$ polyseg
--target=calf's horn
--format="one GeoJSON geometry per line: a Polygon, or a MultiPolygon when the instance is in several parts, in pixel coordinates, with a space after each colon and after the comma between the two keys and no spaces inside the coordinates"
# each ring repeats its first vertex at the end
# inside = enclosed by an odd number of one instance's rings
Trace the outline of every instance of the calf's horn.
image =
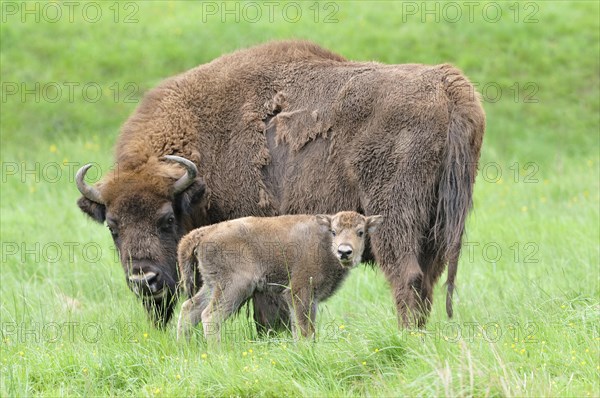
{"type": "Polygon", "coordinates": [[[195,164],[191,161],[185,158],[178,156],[168,155],[163,158],[169,160],[179,163],[186,169],[186,174],[177,180],[174,185],[174,194],[180,193],[190,186],[194,181],[198,173],[198,170],[195,164]]]}
{"type": "Polygon", "coordinates": [[[105,204],[102,198],[99,190],[94,187],[87,184],[84,179],[87,172],[92,166],[92,164],[87,164],[80,168],[76,174],[76,184],[78,189],[84,197],[94,202],[101,204],[105,204]]]}

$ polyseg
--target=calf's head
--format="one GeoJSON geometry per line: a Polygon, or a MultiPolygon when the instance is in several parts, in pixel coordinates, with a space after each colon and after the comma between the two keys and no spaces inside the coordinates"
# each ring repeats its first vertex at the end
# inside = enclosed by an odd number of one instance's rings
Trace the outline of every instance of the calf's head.
{"type": "Polygon", "coordinates": [[[334,254],[339,260],[343,267],[353,267],[360,263],[365,246],[365,242],[366,236],[374,231],[383,222],[383,217],[379,215],[369,216],[366,217],[352,211],[343,211],[332,216],[328,215],[316,215],[317,222],[328,230],[331,235],[331,247],[334,254]]]}
{"type": "Polygon", "coordinates": [[[198,174],[195,164],[187,159],[176,156],[166,156],[162,159],[154,158],[136,167],[119,167],[95,186],[88,185],[83,179],[91,165],[86,165],[79,170],[76,176],[77,187],[83,196],[79,198],[78,205],[82,211],[99,223],[105,222],[111,234],[124,270],[128,286],[142,301],[155,326],[164,326],[172,315],[176,300],[178,277],[176,262],[178,241],[188,231],[207,222],[205,203],[205,184],[198,174]]]}

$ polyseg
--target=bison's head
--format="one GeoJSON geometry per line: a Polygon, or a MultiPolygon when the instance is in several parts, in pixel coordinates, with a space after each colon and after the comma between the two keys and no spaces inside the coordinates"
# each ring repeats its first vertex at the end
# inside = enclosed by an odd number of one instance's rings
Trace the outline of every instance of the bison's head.
{"type": "Polygon", "coordinates": [[[77,201],[80,209],[96,221],[107,225],[119,254],[129,288],[141,299],[155,325],[161,327],[167,323],[171,316],[176,302],[178,278],[176,262],[178,241],[187,232],[195,227],[206,224],[205,185],[192,161],[176,156],[165,156],[164,160],[152,159],[143,165],[133,168],[118,168],[94,187],[85,183],[84,177],[91,165],[86,165],[79,170],[76,176],[77,187],[83,196],[77,201]]]}

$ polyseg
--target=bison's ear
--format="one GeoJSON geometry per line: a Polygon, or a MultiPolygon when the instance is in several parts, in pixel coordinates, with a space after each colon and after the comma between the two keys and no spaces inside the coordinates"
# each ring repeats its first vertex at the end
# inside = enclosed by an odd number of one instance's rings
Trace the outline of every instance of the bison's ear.
{"type": "Polygon", "coordinates": [[[379,215],[373,215],[375,216],[370,216],[366,218],[366,227],[368,231],[369,234],[375,231],[382,222],[383,220],[383,216],[379,215]]]}
{"type": "Polygon", "coordinates": [[[180,203],[179,203],[184,214],[188,214],[192,211],[194,206],[201,202],[204,199],[206,190],[206,185],[204,181],[201,177],[197,177],[192,184],[181,193],[179,194],[180,198],[180,203]]]}
{"type": "Polygon", "coordinates": [[[331,227],[331,216],[327,215],[319,214],[315,216],[316,220],[319,225],[325,227],[328,231],[331,227]]]}
{"type": "Polygon", "coordinates": [[[105,205],[95,202],[83,196],[78,199],[77,203],[80,209],[85,213],[91,218],[97,222],[102,224],[105,220],[106,209],[105,205]]]}

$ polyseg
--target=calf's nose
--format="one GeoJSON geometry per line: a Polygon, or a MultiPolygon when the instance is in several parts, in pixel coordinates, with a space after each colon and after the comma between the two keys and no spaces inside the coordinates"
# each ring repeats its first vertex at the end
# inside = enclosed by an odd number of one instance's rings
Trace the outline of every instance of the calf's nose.
{"type": "Polygon", "coordinates": [[[338,258],[342,260],[346,260],[349,259],[353,252],[352,247],[348,245],[340,245],[338,248],[338,258]]]}

